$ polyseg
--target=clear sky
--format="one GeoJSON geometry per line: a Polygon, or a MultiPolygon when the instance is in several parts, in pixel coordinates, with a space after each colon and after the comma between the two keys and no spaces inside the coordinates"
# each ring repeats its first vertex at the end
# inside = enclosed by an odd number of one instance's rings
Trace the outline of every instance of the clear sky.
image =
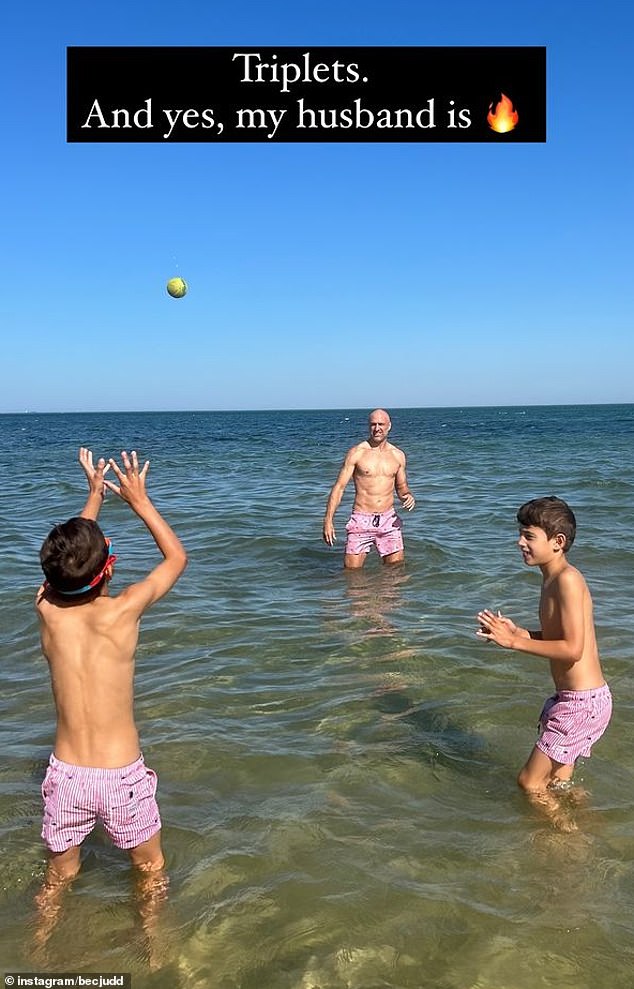
{"type": "Polygon", "coordinates": [[[632,45],[634,41],[634,8],[621,0],[490,0],[390,0],[318,0],[131,2],[9,4],[3,15],[2,78],[2,369],[0,411],[318,408],[634,402],[632,45]],[[546,45],[548,53],[548,142],[501,147],[485,144],[153,144],[65,144],[65,48],[69,45],[258,45],[546,45]],[[164,282],[181,274],[191,287],[184,300],[169,299],[164,282]]]}

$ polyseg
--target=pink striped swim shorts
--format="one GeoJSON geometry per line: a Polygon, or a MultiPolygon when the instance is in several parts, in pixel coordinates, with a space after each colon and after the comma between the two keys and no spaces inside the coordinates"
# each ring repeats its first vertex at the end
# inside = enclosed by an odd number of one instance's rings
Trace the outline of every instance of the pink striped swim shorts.
{"type": "Polygon", "coordinates": [[[125,767],[109,769],[76,766],[59,760],[52,754],[41,789],[44,802],[42,836],[50,851],[59,852],[80,844],[95,827],[97,820],[101,821],[107,834],[118,848],[127,849],[134,848],[154,835],[162,826],[156,798],[157,774],[146,766],[142,755],[133,763],[125,767]]]}
{"type": "Polygon", "coordinates": [[[608,726],[612,712],[612,699],[609,687],[605,684],[600,687],[582,691],[560,691],[545,702],[540,718],[539,728],[540,734],[536,744],[539,749],[556,762],[566,765],[574,764],[577,758],[590,756],[592,746],[603,734],[608,726]]]}
{"type": "Polygon", "coordinates": [[[345,550],[346,554],[355,555],[369,552],[374,545],[381,557],[386,556],[403,550],[402,523],[400,519],[393,508],[386,512],[373,514],[367,513],[353,512],[346,526],[347,538],[345,550]]]}

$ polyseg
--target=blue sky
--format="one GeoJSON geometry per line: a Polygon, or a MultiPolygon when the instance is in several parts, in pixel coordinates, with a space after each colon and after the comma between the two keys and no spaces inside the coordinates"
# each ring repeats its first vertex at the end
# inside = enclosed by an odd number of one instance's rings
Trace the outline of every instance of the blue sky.
{"type": "Polygon", "coordinates": [[[5,290],[0,301],[3,379],[0,412],[168,409],[326,408],[634,402],[633,261],[632,8],[619,0],[597,4],[576,0],[404,2],[239,2],[112,2],[10,5],[3,18],[3,208],[1,262],[5,290]],[[258,45],[546,45],[548,50],[548,142],[540,145],[415,144],[67,145],[65,141],[65,49],[67,45],[258,45]],[[191,287],[185,300],[170,300],[163,286],[173,275],[182,275],[191,287]]]}

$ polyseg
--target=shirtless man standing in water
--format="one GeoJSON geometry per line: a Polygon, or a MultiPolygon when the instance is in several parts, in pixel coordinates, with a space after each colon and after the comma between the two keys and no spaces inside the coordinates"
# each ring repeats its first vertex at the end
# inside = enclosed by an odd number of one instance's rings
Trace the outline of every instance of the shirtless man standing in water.
{"type": "Polygon", "coordinates": [[[333,546],[336,538],[333,520],[349,480],[353,477],[355,488],[355,498],[351,517],[346,526],[347,534],[344,567],[349,569],[362,568],[368,551],[375,546],[384,563],[400,563],[404,558],[402,524],[394,508],[394,491],[406,510],[412,510],[416,501],[409,489],[406,474],[406,456],[400,449],[387,441],[392,421],[384,409],[376,409],[369,416],[369,438],[352,447],[347,453],[339,475],[329,495],[323,525],[323,539],[329,546],[333,546]]]}

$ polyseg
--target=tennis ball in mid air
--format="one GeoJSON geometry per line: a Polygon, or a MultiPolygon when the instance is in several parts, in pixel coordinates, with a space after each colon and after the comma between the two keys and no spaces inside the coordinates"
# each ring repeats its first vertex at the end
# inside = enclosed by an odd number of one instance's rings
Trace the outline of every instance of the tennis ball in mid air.
{"type": "Polygon", "coordinates": [[[174,277],[169,280],[166,287],[169,295],[174,298],[183,298],[187,292],[188,288],[187,284],[183,278],[179,277],[174,277]]]}

